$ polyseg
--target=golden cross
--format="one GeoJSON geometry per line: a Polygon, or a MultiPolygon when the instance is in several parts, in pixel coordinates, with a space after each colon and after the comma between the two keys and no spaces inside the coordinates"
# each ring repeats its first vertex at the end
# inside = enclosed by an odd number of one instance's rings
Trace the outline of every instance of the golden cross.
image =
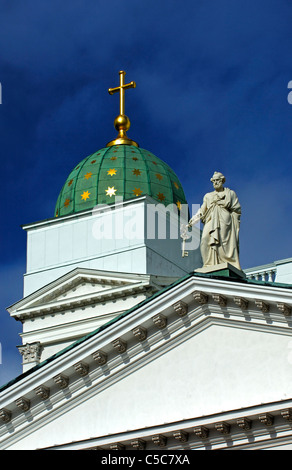
{"type": "Polygon", "coordinates": [[[124,115],[125,113],[125,90],[131,88],[135,88],[137,84],[133,81],[127,84],[124,83],[124,80],[126,72],[125,71],[121,71],[119,72],[120,78],[120,85],[117,87],[113,88],[109,88],[108,91],[111,95],[117,92],[120,92],[120,115],[124,115]]]}

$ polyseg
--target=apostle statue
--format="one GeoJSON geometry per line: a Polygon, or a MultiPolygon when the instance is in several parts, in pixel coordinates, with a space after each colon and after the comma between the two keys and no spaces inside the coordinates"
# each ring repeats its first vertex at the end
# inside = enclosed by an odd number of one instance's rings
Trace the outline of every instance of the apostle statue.
{"type": "Polygon", "coordinates": [[[204,225],[201,240],[200,248],[203,261],[203,267],[209,267],[224,263],[228,263],[241,270],[239,259],[239,231],[241,211],[241,207],[236,194],[233,190],[222,186],[225,182],[225,178],[222,173],[216,171],[210,181],[213,183],[214,191],[208,193],[204,196],[203,203],[198,212],[189,221],[188,227],[194,225],[201,220],[204,225]]]}

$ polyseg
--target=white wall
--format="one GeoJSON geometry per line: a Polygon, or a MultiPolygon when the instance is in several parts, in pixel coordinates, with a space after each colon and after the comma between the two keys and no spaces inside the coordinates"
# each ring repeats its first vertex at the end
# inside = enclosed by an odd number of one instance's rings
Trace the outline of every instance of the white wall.
{"type": "Polygon", "coordinates": [[[139,429],[223,412],[261,404],[284,400],[292,396],[292,383],[290,379],[292,365],[289,359],[289,345],[292,338],[281,333],[261,331],[247,327],[240,328],[227,325],[210,325],[191,337],[185,337],[183,341],[176,341],[172,349],[165,350],[162,346],[160,355],[148,362],[145,357],[137,371],[128,366],[128,375],[111,377],[107,389],[98,385],[88,387],[78,405],[68,398],[62,409],[62,413],[58,416],[51,414],[51,422],[40,427],[11,448],[15,449],[44,447],[139,429]]]}
{"type": "Polygon", "coordinates": [[[277,269],[276,282],[292,284],[292,258],[286,260],[275,262],[277,269]]]}
{"type": "MultiPolygon", "coordinates": [[[[154,205],[152,199],[146,196],[133,201],[118,205],[112,210],[104,213],[99,209],[82,214],[35,223],[24,227],[27,232],[27,271],[24,278],[24,296],[29,294],[77,267],[85,267],[103,270],[130,273],[163,275],[180,277],[201,266],[201,260],[199,252],[199,230],[195,229],[194,234],[196,250],[189,251],[188,258],[182,258],[180,237],[175,239],[151,238],[147,236],[149,225],[147,218],[147,207],[154,205]]],[[[168,228],[175,225],[176,219],[170,215],[167,219],[168,228]]],[[[158,209],[160,214],[163,220],[163,209],[158,209]]]]}

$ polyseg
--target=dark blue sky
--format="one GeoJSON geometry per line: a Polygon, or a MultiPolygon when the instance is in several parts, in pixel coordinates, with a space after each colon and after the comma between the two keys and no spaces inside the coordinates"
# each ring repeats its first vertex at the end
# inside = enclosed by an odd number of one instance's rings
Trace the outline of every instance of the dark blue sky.
{"type": "Polygon", "coordinates": [[[288,83],[292,78],[292,2],[287,0],[171,0],[85,1],[2,0],[0,7],[0,81],[2,85],[2,102],[0,106],[2,209],[0,284],[0,336],[3,364],[0,368],[0,384],[19,373],[21,358],[15,346],[22,342],[18,336],[22,326],[10,319],[4,308],[22,297],[22,276],[25,271],[26,237],[20,225],[52,217],[58,193],[71,169],[83,158],[101,148],[117,135],[112,123],[118,112],[118,97],[107,94],[107,89],[118,84],[118,70],[127,70],[126,81],[136,80],[137,88],[127,93],[126,110],[132,124],[128,135],[169,164],[176,172],[182,182],[189,204],[200,204],[204,194],[211,190],[210,178],[215,170],[224,172],[227,185],[237,192],[243,208],[240,242],[242,267],[247,268],[292,256],[291,233],[292,107],[288,102],[288,83]]]}

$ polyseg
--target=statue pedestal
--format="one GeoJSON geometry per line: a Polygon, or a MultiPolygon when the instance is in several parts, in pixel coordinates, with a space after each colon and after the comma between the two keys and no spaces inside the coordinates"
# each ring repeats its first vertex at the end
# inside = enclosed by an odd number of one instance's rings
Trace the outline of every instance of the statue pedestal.
{"type": "Polygon", "coordinates": [[[228,263],[223,263],[212,266],[207,266],[200,268],[197,269],[193,272],[198,273],[213,274],[226,277],[237,278],[246,278],[246,277],[245,273],[232,265],[228,263]]]}

